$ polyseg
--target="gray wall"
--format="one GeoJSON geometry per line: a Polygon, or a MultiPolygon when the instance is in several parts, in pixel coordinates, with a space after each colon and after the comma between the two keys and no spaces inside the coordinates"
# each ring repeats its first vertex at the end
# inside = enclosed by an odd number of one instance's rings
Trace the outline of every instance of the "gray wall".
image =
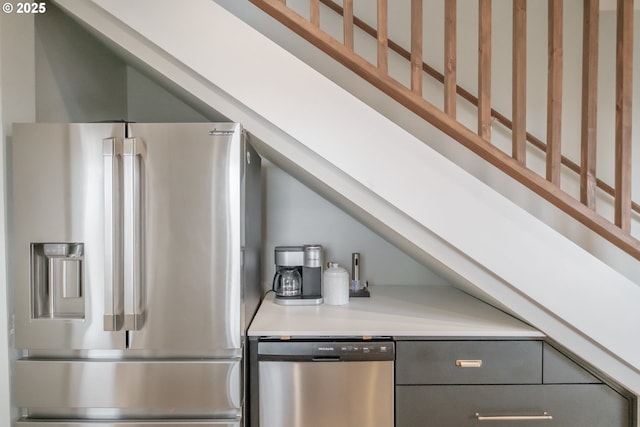
{"type": "Polygon", "coordinates": [[[263,241],[263,259],[265,284],[269,286],[273,269],[273,247],[279,245],[322,244],[326,261],[335,261],[351,270],[351,252],[359,252],[361,256],[361,277],[372,285],[378,284],[405,285],[448,285],[447,281],[411,258],[349,215],[274,165],[267,163],[264,169],[265,189],[265,235],[263,241]]]}
{"type": "Polygon", "coordinates": [[[123,120],[126,116],[126,66],[117,57],[60,10],[52,5],[48,5],[47,13],[35,15],[36,119],[41,122],[87,122],[103,120],[123,120]]]}
{"type": "Polygon", "coordinates": [[[144,74],[133,67],[126,66],[126,94],[127,120],[138,122],[205,122],[211,119],[202,114],[195,109],[189,106],[163,88],[144,74]]]}

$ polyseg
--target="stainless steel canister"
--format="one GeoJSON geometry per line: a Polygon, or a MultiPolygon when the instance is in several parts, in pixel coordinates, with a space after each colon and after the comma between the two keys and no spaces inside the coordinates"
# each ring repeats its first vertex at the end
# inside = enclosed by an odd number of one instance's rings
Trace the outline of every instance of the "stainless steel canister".
{"type": "Polygon", "coordinates": [[[304,257],[303,266],[305,267],[316,268],[320,267],[321,269],[323,265],[322,254],[322,245],[305,245],[303,248],[304,254],[303,259],[304,257]]]}

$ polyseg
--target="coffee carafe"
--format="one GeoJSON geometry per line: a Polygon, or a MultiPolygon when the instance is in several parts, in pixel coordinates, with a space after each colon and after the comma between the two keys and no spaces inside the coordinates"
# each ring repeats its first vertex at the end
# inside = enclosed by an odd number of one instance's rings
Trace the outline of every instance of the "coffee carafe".
{"type": "Polygon", "coordinates": [[[277,269],[273,282],[273,289],[277,297],[299,297],[302,293],[302,277],[298,268],[299,267],[288,267],[282,266],[277,269]]]}
{"type": "Polygon", "coordinates": [[[274,251],[275,267],[275,273],[273,281],[273,290],[275,294],[275,302],[284,305],[315,305],[323,303],[322,292],[322,269],[323,259],[321,245],[305,245],[303,246],[277,246],[274,251]]]}

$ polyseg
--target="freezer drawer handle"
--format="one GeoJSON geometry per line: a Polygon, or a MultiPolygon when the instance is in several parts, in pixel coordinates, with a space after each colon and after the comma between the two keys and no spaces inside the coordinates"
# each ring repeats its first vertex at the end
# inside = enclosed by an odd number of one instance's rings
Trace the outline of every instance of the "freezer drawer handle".
{"type": "Polygon", "coordinates": [[[104,277],[104,291],[105,295],[103,325],[104,331],[118,331],[123,327],[124,318],[122,297],[121,270],[120,261],[121,257],[120,250],[120,185],[120,164],[122,152],[122,140],[115,138],[103,139],[104,204],[104,264],[105,268],[104,277]]]}
{"type": "Polygon", "coordinates": [[[545,411],[542,415],[516,415],[494,416],[483,416],[478,413],[475,413],[475,416],[478,421],[531,421],[550,420],[554,419],[552,415],[545,411]]]}
{"type": "Polygon", "coordinates": [[[123,210],[124,222],[123,233],[124,249],[124,330],[140,330],[144,322],[144,314],[142,306],[142,276],[143,272],[142,259],[142,206],[143,184],[141,171],[143,166],[142,159],[145,153],[145,147],[143,141],[138,138],[126,138],[123,144],[124,174],[124,187],[123,192],[124,206],[123,210]]]}

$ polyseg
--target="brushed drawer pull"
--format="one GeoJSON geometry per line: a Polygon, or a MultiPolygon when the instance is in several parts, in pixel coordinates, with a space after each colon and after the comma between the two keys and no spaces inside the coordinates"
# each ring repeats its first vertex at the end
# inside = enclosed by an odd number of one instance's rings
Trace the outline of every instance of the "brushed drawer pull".
{"type": "Polygon", "coordinates": [[[545,411],[542,415],[517,415],[495,416],[483,416],[478,413],[475,413],[475,416],[478,421],[525,421],[529,420],[533,421],[540,420],[552,420],[553,416],[549,414],[545,411]]]}
{"type": "Polygon", "coordinates": [[[456,366],[464,368],[478,368],[482,366],[482,360],[456,360],[456,366]]]}

